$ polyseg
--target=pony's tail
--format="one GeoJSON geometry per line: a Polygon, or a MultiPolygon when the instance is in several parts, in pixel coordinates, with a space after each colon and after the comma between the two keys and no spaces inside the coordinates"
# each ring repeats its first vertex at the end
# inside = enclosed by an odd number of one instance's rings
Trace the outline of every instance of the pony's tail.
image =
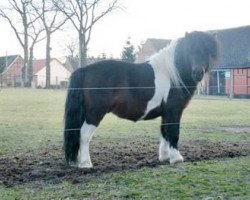
{"type": "Polygon", "coordinates": [[[64,118],[65,122],[64,135],[64,149],[66,164],[72,166],[76,165],[77,159],[80,143],[80,130],[83,123],[85,119],[83,108],[83,91],[81,88],[81,84],[83,81],[82,71],[78,70],[77,70],[72,74],[71,78],[67,96],[65,107],[65,113],[64,118]]]}

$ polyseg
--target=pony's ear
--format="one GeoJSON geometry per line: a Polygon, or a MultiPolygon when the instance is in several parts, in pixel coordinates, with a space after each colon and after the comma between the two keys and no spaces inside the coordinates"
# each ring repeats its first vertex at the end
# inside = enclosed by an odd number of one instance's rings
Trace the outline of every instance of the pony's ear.
{"type": "Polygon", "coordinates": [[[217,37],[217,32],[215,32],[213,33],[212,34],[216,39],[217,37]]]}

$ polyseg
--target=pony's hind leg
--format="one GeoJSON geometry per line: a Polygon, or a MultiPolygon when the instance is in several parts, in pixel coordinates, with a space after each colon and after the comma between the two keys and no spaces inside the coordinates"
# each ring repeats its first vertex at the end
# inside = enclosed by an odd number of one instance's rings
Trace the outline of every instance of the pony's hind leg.
{"type": "Polygon", "coordinates": [[[78,167],[81,168],[92,168],[93,166],[90,157],[89,148],[89,144],[91,140],[93,135],[96,128],[96,126],[86,123],[86,121],[85,121],[81,128],[80,135],[80,147],[79,162],[78,167]]]}
{"type": "Polygon", "coordinates": [[[179,133],[180,123],[181,113],[176,112],[172,113],[173,112],[168,112],[168,116],[165,118],[164,116],[162,119],[162,124],[161,128],[162,136],[160,145],[159,150],[159,160],[161,161],[165,161],[169,159],[170,163],[173,164],[171,163],[183,162],[184,160],[178,149],[179,133]]]}

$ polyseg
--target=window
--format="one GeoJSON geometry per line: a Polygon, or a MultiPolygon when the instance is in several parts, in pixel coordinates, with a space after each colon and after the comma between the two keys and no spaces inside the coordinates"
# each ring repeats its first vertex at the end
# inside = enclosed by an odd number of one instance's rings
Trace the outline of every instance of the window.
{"type": "Polygon", "coordinates": [[[236,75],[243,75],[244,73],[243,74],[244,70],[242,69],[237,69],[236,75]]]}

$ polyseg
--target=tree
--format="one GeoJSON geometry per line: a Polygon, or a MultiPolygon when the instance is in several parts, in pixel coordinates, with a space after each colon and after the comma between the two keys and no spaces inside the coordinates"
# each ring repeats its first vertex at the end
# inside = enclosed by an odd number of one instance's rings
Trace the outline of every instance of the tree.
{"type": "Polygon", "coordinates": [[[65,44],[64,49],[66,53],[67,57],[66,55],[68,61],[70,64],[72,68],[72,70],[76,70],[78,68],[79,64],[78,47],[77,48],[78,44],[77,39],[75,39],[71,38],[69,42],[65,44]]]}
{"type": "Polygon", "coordinates": [[[2,17],[8,22],[15,34],[17,39],[22,47],[24,52],[24,65],[22,70],[22,74],[23,80],[25,86],[29,86],[31,85],[32,75],[29,73],[32,72],[32,69],[28,69],[33,66],[31,65],[29,63],[29,37],[33,37],[31,48],[34,48],[35,43],[39,41],[38,37],[40,36],[41,31],[30,32],[30,29],[34,30],[35,26],[34,24],[37,22],[38,17],[36,16],[32,13],[31,4],[32,0],[8,0],[8,4],[7,7],[1,6],[0,11],[0,16],[2,17]],[[20,25],[21,22],[21,27],[20,25]]]}
{"type": "Polygon", "coordinates": [[[124,49],[123,47],[122,56],[122,60],[127,62],[131,62],[131,63],[135,62],[136,56],[135,49],[133,45],[131,43],[129,38],[126,42],[124,49]]]}
{"type": "Polygon", "coordinates": [[[77,49],[78,43],[76,39],[71,38],[71,40],[67,42],[64,46],[64,50],[66,51],[67,57],[71,57],[74,58],[79,56],[77,55],[78,53],[77,49]]]}
{"type": "Polygon", "coordinates": [[[68,18],[65,17],[63,18],[58,15],[59,11],[55,6],[51,0],[39,0],[37,4],[32,4],[33,9],[34,9],[42,22],[43,25],[46,33],[46,82],[46,88],[50,88],[50,74],[51,69],[50,65],[51,57],[50,50],[51,52],[51,35],[58,30],[65,24],[68,19],[68,18]]]}
{"type": "Polygon", "coordinates": [[[91,34],[94,26],[97,22],[109,13],[115,9],[118,8],[117,3],[118,5],[118,0],[114,0],[110,3],[103,9],[101,9],[99,5],[105,1],[99,0],[53,0],[56,6],[71,22],[73,26],[78,33],[79,47],[79,67],[83,67],[86,66],[87,53],[88,47],[89,42],[91,38],[91,34]]]}
{"type": "Polygon", "coordinates": [[[45,37],[43,37],[39,38],[39,37],[44,30],[40,25],[39,28],[35,27],[34,24],[31,24],[30,32],[29,37],[31,40],[31,44],[29,48],[29,52],[28,67],[28,85],[30,86],[33,79],[33,66],[34,54],[34,50],[35,44],[45,39],[45,37]]]}

